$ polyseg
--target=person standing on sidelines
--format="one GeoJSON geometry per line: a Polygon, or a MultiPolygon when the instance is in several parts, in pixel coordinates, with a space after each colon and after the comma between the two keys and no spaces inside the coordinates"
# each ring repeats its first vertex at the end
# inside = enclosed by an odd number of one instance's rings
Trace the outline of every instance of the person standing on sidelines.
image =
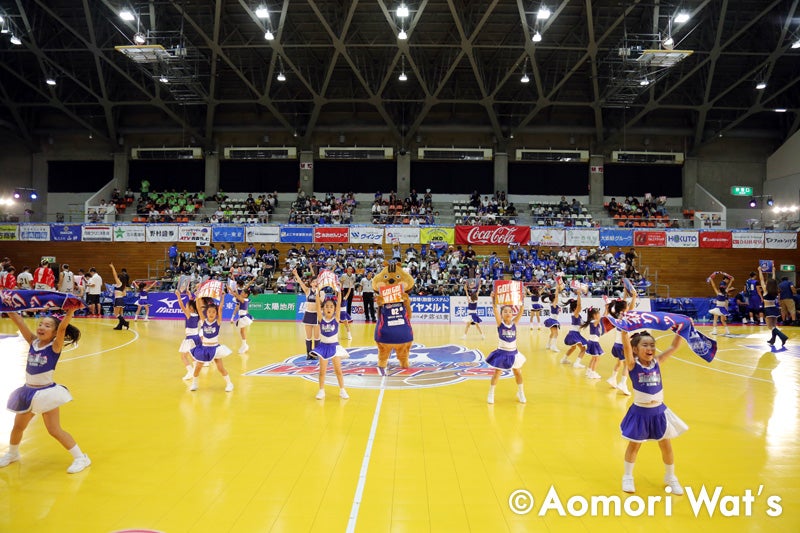
{"type": "Polygon", "coordinates": [[[763,291],[764,313],[767,327],[771,329],[771,337],[767,344],[773,346],[777,336],[781,341],[781,345],[784,346],[788,339],[787,335],[777,328],[777,319],[782,315],[777,302],[780,292],[779,286],[774,277],[774,269],[772,273],[772,277],[765,281],[762,270],[758,269],[759,280],[763,291]]]}
{"type": "Polygon", "coordinates": [[[33,277],[28,266],[24,266],[20,272],[17,277],[17,288],[21,290],[27,290],[32,289],[33,277]]]}
{"type": "Polygon", "coordinates": [[[796,307],[794,299],[794,295],[796,294],[796,286],[784,276],[778,284],[779,294],[779,302],[783,324],[785,326],[796,324],[797,319],[796,314],[796,307]]]}
{"type": "Polygon", "coordinates": [[[75,294],[75,286],[74,275],[70,270],[68,264],[63,264],[62,269],[59,275],[58,286],[58,291],[64,293],[71,294],[75,294]]]}
{"type": "Polygon", "coordinates": [[[352,316],[352,304],[355,291],[356,283],[355,271],[352,266],[348,266],[345,271],[341,276],[339,281],[341,286],[343,300],[347,303],[345,308],[347,315],[352,316]]]}
{"type": "Polygon", "coordinates": [[[360,286],[362,295],[365,318],[365,322],[376,322],[376,312],[374,302],[374,290],[372,284],[372,280],[375,274],[370,270],[366,272],[366,276],[361,279],[360,286]]]}
{"type": "Polygon", "coordinates": [[[130,284],[130,278],[125,268],[118,274],[112,262],[108,265],[111,268],[114,281],[114,314],[118,319],[118,323],[114,330],[120,330],[124,327],[129,330],[129,323],[124,317],[124,300],[127,293],[127,289],[130,284]]]}
{"type": "Polygon", "coordinates": [[[41,262],[39,267],[34,271],[33,278],[33,285],[35,290],[55,290],[55,276],[52,269],[50,267],[48,261],[43,259],[41,262]]]}
{"type": "Polygon", "coordinates": [[[103,280],[94,267],[89,269],[89,277],[85,280],[86,288],[86,302],[89,307],[89,316],[98,316],[98,317],[102,315],[102,308],[100,302],[100,297],[102,292],[103,280]]]}

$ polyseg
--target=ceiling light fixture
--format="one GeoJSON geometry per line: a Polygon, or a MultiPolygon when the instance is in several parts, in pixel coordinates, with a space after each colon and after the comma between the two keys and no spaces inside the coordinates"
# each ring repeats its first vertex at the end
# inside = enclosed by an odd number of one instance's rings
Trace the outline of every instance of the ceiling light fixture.
{"type": "Polygon", "coordinates": [[[791,46],[792,49],[796,49],[800,48],[800,39],[799,39],[794,42],[793,43],[791,46]]]}
{"type": "Polygon", "coordinates": [[[280,82],[282,82],[286,81],[286,77],[282,70],[281,70],[277,76],[277,80],[280,82]]]}
{"type": "Polygon", "coordinates": [[[143,33],[139,32],[138,32],[133,36],[133,40],[135,44],[142,45],[146,44],[146,37],[143,33]]]}
{"type": "Polygon", "coordinates": [[[674,46],[674,40],[671,35],[667,36],[662,43],[665,49],[672,49],[674,46]]]}
{"type": "Polygon", "coordinates": [[[684,11],[680,11],[675,17],[675,22],[679,24],[685,23],[689,21],[691,17],[689,13],[684,11]]]}
{"type": "Polygon", "coordinates": [[[542,20],[547,20],[551,16],[551,12],[547,7],[543,6],[538,10],[537,15],[537,19],[542,20]]]}
{"type": "Polygon", "coordinates": [[[56,86],[57,83],[54,77],[48,77],[46,80],[46,84],[50,86],[56,86]]]}
{"type": "Polygon", "coordinates": [[[532,37],[532,41],[535,43],[537,43],[542,41],[542,37],[541,33],[537,30],[533,35],[532,37]]]}
{"type": "Polygon", "coordinates": [[[774,109],[774,112],[780,113],[784,113],[788,111],[787,110],[786,108],[778,108],[774,109]]]}
{"type": "Polygon", "coordinates": [[[647,86],[650,84],[650,80],[646,77],[642,79],[639,81],[640,86],[647,86]]]}
{"type": "Polygon", "coordinates": [[[767,86],[766,82],[762,80],[757,83],[755,87],[758,90],[762,90],[766,89],[767,86]]]}
{"type": "Polygon", "coordinates": [[[403,3],[402,2],[398,8],[397,7],[396,13],[399,18],[405,18],[409,16],[409,10],[407,6],[403,3]]]}
{"type": "Polygon", "coordinates": [[[21,45],[21,40],[16,35],[12,35],[10,38],[10,43],[14,45],[21,45]]]}
{"type": "Polygon", "coordinates": [[[398,39],[401,40],[406,40],[407,38],[407,34],[403,28],[402,27],[398,35],[398,39]]]}
{"type": "Polygon", "coordinates": [[[529,83],[530,80],[527,74],[528,73],[523,73],[523,75],[520,80],[523,84],[529,83]]]}
{"type": "Polygon", "coordinates": [[[274,40],[274,35],[271,30],[268,29],[265,33],[265,35],[264,36],[267,41],[271,41],[274,40]]]}
{"type": "Polygon", "coordinates": [[[398,76],[398,80],[402,82],[404,82],[408,79],[406,74],[404,71],[398,76]]]}
{"type": "Polygon", "coordinates": [[[132,21],[136,20],[134,15],[128,8],[121,10],[119,13],[120,18],[125,21],[132,21]]]}
{"type": "Polygon", "coordinates": [[[165,75],[161,75],[159,79],[160,82],[165,84],[169,83],[169,80],[167,76],[165,75]]]}
{"type": "Polygon", "coordinates": [[[258,18],[265,19],[269,17],[269,13],[268,9],[264,6],[260,6],[256,9],[255,13],[258,18]]]}

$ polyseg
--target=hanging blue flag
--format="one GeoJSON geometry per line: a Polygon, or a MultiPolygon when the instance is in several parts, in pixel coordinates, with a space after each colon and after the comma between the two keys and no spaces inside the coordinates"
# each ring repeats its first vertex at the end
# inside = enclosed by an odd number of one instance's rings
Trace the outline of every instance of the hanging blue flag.
{"type": "Polygon", "coordinates": [[[686,340],[691,350],[697,355],[709,363],[714,359],[717,349],[717,342],[696,330],[692,320],[687,316],[673,313],[632,311],[624,314],[624,318],[618,319],[608,316],[601,318],[605,333],[615,328],[629,332],[642,329],[650,329],[660,331],[671,330],[686,340]]]}

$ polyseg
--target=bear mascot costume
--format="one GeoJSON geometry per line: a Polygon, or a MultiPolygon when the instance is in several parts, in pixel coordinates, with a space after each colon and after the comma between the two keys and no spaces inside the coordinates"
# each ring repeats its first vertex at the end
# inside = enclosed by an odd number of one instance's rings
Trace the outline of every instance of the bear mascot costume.
{"type": "Polygon", "coordinates": [[[392,350],[394,350],[402,368],[409,368],[409,354],[413,339],[413,333],[410,320],[411,316],[411,303],[407,292],[413,288],[415,279],[394,262],[390,262],[372,279],[372,285],[376,295],[376,301],[378,305],[377,322],[374,337],[378,350],[378,367],[384,375],[392,350]]]}

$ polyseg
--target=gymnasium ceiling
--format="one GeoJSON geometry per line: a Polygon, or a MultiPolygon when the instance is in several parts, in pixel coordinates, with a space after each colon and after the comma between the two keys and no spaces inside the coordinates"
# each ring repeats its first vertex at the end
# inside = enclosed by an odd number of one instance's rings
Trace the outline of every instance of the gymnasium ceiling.
{"type": "Polygon", "coordinates": [[[296,134],[299,143],[312,144],[320,134],[345,135],[349,132],[388,132],[398,146],[410,146],[423,132],[476,132],[503,144],[516,133],[550,132],[588,136],[596,147],[610,146],[629,132],[681,136],[690,152],[717,136],[768,137],[780,143],[800,126],[800,50],[790,46],[800,39],[800,0],[685,0],[681,1],[553,0],[406,0],[408,18],[397,17],[398,0],[212,0],[133,2],[111,0],[1,0],[0,7],[7,32],[0,36],[0,127],[32,145],[59,132],[87,132],[114,147],[127,134],[177,130],[201,146],[212,147],[221,133],[234,132],[296,134]],[[636,60],[640,49],[658,49],[669,32],[675,41],[674,49],[694,52],[672,67],[650,68],[636,60]],[[137,30],[164,49],[161,62],[138,64],[114,47],[130,45],[137,30]],[[135,20],[123,21],[118,13],[128,7],[135,20]],[[536,18],[541,6],[551,10],[548,19],[536,18]],[[267,7],[270,18],[258,18],[256,8],[267,7]],[[681,10],[692,16],[682,24],[675,18],[681,10]],[[768,84],[762,91],[754,88],[759,80],[768,84]],[[538,31],[543,38],[534,44],[531,37],[538,31]],[[21,40],[18,46],[9,41],[12,34],[21,40]],[[402,28],[409,38],[397,39],[402,28]],[[625,59],[620,49],[633,50],[625,59]],[[275,39],[265,40],[267,29],[275,39]]]}

